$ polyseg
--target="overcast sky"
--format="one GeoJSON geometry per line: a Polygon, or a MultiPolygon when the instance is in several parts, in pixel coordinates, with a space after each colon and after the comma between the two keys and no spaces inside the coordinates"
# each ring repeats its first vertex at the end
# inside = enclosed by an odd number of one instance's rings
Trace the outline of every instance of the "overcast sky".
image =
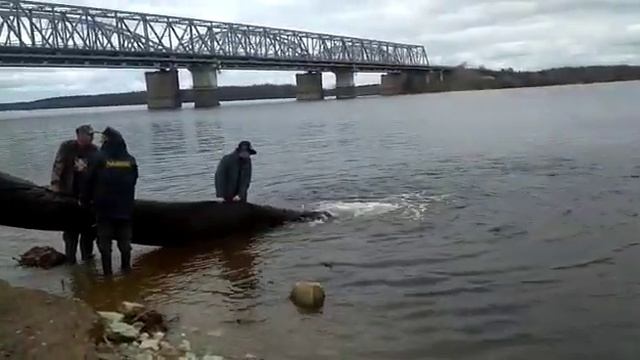
{"type": "MultiPolygon", "coordinates": [[[[233,22],[256,24],[419,44],[425,45],[432,63],[447,65],[469,64],[496,68],[537,69],[556,66],[598,64],[640,64],[640,0],[353,0],[227,0],[223,1],[203,0],[59,0],[58,2],[233,22]]],[[[27,100],[51,96],[144,90],[143,70],[0,69],[0,102],[27,100]]],[[[219,85],[242,85],[260,83],[293,83],[294,72],[224,71],[219,77],[219,85]]],[[[355,79],[359,84],[378,81],[377,75],[361,74],[355,79]]],[[[181,88],[191,87],[190,76],[185,70],[181,75],[181,88]]],[[[324,86],[333,86],[333,75],[326,74],[324,86]]]]}

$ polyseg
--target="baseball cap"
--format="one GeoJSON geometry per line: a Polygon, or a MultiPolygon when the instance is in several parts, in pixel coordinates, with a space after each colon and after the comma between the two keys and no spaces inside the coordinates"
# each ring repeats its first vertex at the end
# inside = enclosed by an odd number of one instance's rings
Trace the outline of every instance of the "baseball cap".
{"type": "Polygon", "coordinates": [[[239,143],[237,149],[239,150],[243,148],[247,150],[251,155],[256,155],[257,153],[253,148],[251,142],[249,141],[244,140],[239,143]]]}
{"type": "Polygon", "coordinates": [[[86,125],[82,125],[77,128],[76,129],[76,133],[78,134],[82,133],[88,135],[93,135],[94,133],[94,131],[91,125],[85,124],[86,125]]]}

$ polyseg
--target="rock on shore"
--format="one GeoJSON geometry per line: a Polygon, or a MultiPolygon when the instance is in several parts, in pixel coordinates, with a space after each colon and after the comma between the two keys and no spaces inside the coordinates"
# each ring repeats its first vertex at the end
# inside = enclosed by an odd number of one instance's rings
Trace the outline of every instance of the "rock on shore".
{"type": "MultiPolygon", "coordinates": [[[[49,294],[43,291],[9,286],[7,282],[0,280],[0,359],[31,359],[35,360],[64,359],[105,360],[138,359],[161,359],[170,360],[195,359],[220,360],[224,358],[217,355],[197,356],[191,348],[189,341],[185,339],[178,345],[172,345],[165,336],[167,328],[163,315],[152,309],[147,309],[144,305],[133,303],[123,303],[119,308],[119,312],[96,312],[85,303],[77,299],[69,299],[49,294]]],[[[244,359],[257,359],[252,355],[247,355],[244,359]]]]}

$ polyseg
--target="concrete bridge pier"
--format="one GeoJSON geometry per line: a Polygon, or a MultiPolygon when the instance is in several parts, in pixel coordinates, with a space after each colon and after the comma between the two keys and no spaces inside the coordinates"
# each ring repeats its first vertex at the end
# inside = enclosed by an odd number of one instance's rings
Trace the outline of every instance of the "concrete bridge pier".
{"type": "Polygon", "coordinates": [[[430,87],[430,82],[429,73],[426,71],[422,71],[414,70],[416,71],[398,72],[385,74],[381,75],[382,95],[415,94],[429,91],[430,87]]]}
{"type": "Polygon", "coordinates": [[[206,108],[215,107],[220,105],[218,96],[217,85],[217,69],[212,66],[195,66],[188,69],[191,73],[193,81],[193,88],[194,104],[195,108],[206,108]]]}
{"type": "Polygon", "coordinates": [[[415,70],[417,71],[410,71],[407,73],[406,84],[405,83],[406,92],[410,94],[415,94],[427,92],[429,88],[428,71],[421,71],[415,70]]]}
{"type": "Polygon", "coordinates": [[[393,95],[404,94],[406,91],[407,74],[400,72],[394,72],[381,75],[381,94],[385,96],[389,96],[393,95]]]}
{"type": "Polygon", "coordinates": [[[435,71],[429,71],[427,77],[427,92],[438,92],[443,91],[450,90],[449,77],[450,79],[449,73],[445,74],[444,70],[439,70],[435,71]]]}
{"type": "Polygon", "coordinates": [[[356,97],[356,90],[354,78],[354,72],[349,70],[335,70],[334,73],[336,77],[336,91],[335,91],[337,99],[351,99],[356,97]]]}
{"type": "Polygon", "coordinates": [[[179,86],[178,73],[177,69],[172,69],[168,70],[162,70],[154,72],[146,72],[145,75],[147,95],[147,105],[148,109],[175,109],[181,107],[181,98],[179,86]]]}
{"type": "Polygon", "coordinates": [[[324,93],[322,85],[322,73],[318,72],[307,72],[309,73],[296,74],[296,99],[301,101],[324,100],[324,93]]]}

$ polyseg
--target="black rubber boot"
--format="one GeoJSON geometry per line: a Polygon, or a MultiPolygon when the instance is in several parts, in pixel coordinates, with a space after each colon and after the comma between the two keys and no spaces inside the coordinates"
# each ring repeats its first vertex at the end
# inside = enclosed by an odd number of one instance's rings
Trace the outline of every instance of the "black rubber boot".
{"type": "Polygon", "coordinates": [[[122,253],[121,254],[121,269],[123,272],[127,272],[131,271],[131,266],[130,262],[131,260],[131,256],[130,252],[124,252],[122,253]]]}
{"type": "Polygon", "coordinates": [[[112,265],[111,256],[103,256],[101,257],[102,263],[103,273],[105,276],[109,276],[112,275],[112,265]]]}
{"type": "Polygon", "coordinates": [[[81,234],[79,242],[80,247],[81,257],[83,261],[88,261],[93,260],[94,256],[93,252],[94,248],[95,231],[91,230],[82,234],[81,234]]]}
{"type": "Polygon", "coordinates": [[[63,238],[65,245],[65,252],[66,262],[69,264],[76,264],[77,262],[76,256],[78,244],[78,234],[66,232],[63,233],[63,238]]]}

